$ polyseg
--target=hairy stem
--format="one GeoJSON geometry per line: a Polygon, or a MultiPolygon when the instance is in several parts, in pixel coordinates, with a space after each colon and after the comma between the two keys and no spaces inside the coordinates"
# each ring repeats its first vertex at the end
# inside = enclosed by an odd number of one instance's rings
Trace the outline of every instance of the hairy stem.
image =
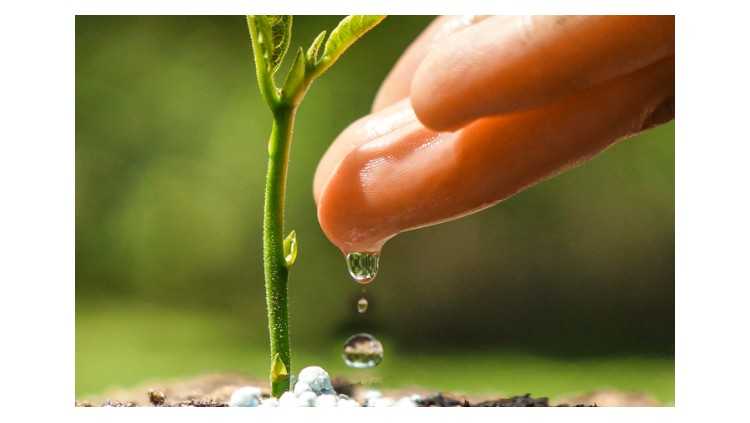
{"type": "Polygon", "coordinates": [[[285,106],[279,106],[274,111],[274,119],[269,142],[269,156],[266,180],[263,228],[263,254],[267,311],[268,317],[272,367],[271,374],[271,388],[273,397],[277,397],[289,389],[291,369],[288,320],[288,302],[287,291],[288,271],[283,250],[284,230],[284,211],[288,161],[293,132],[293,127],[296,108],[285,106]],[[286,370],[283,374],[279,374],[277,360],[280,360],[286,370]]]}

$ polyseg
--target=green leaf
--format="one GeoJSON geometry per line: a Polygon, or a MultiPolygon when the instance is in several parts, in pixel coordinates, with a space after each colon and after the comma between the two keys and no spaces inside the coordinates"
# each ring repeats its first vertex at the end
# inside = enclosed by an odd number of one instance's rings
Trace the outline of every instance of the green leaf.
{"type": "Polygon", "coordinates": [[[321,67],[319,71],[321,73],[328,69],[345,51],[368,31],[380,23],[386,17],[383,15],[350,15],[343,19],[332,32],[326,43],[322,57],[320,61],[321,67]]]}
{"type": "Polygon", "coordinates": [[[284,93],[291,95],[298,94],[302,91],[298,88],[305,81],[306,67],[306,59],[302,47],[299,47],[298,52],[292,65],[288,73],[283,87],[284,93]]]}
{"type": "Polygon", "coordinates": [[[252,50],[255,63],[256,75],[260,92],[267,103],[271,108],[276,103],[278,95],[278,91],[271,73],[269,39],[270,41],[270,28],[265,18],[261,16],[247,15],[246,20],[251,39],[252,50]]]}
{"type": "Polygon", "coordinates": [[[294,263],[296,261],[298,249],[298,245],[296,235],[296,231],[292,230],[287,237],[283,240],[283,247],[285,258],[287,268],[291,267],[294,263]]]}
{"type": "Polygon", "coordinates": [[[293,17],[290,15],[260,15],[255,18],[262,36],[261,43],[264,49],[264,55],[269,66],[269,71],[272,75],[277,72],[281,64],[290,45],[292,30],[292,23],[293,17]]]}
{"type": "Polygon", "coordinates": [[[309,64],[316,65],[319,59],[318,58],[320,47],[321,47],[327,33],[328,32],[324,30],[316,37],[309,48],[307,52],[307,61],[309,64]]]}
{"type": "Polygon", "coordinates": [[[273,356],[271,371],[271,378],[272,382],[277,382],[281,380],[288,379],[289,375],[288,371],[284,363],[281,359],[278,353],[273,356]]]}

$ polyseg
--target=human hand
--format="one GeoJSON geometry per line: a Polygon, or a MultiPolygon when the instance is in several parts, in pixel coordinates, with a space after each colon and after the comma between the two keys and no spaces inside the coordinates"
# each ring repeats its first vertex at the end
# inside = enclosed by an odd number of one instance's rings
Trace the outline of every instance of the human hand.
{"type": "Polygon", "coordinates": [[[588,159],[620,139],[674,118],[674,16],[540,16],[536,17],[442,17],[435,20],[406,51],[382,85],[373,107],[373,113],[353,123],[335,140],[319,164],[313,185],[319,221],[328,238],[344,252],[380,250],[386,241],[401,232],[450,220],[484,209],[540,181],[588,159]]]}

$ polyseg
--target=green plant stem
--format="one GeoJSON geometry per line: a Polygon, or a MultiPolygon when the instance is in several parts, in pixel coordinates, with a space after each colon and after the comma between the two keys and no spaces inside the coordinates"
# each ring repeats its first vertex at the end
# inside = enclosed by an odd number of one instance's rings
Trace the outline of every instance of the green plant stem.
{"type": "Polygon", "coordinates": [[[332,32],[324,48],[322,58],[318,58],[318,52],[325,37],[325,31],[317,37],[307,54],[300,47],[282,88],[278,88],[274,77],[287,51],[291,34],[292,16],[260,16],[248,15],[246,19],[250,35],[258,85],[263,98],[273,113],[273,124],[268,146],[269,157],[266,180],[263,225],[263,254],[267,309],[271,352],[271,388],[273,397],[277,397],[289,390],[292,371],[290,353],[288,319],[288,270],[296,258],[297,244],[295,234],[290,234],[288,263],[284,249],[284,215],[288,160],[293,134],[293,126],[297,109],[312,82],[323,73],[362,35],[381,21],[385,16],[372,16],[354,15],[345,17],[332,32]]]}
{"type": "Polygon", "coordinates": [[[271,373],[271,385],[272,395],[276,397],[289,390],[291,369],[288,320],[288,298],[287,293],[288,271],[283,250],[284,230],[284,211],[288,161],[292,138],[296,108],[285,105],[279,105],[273,109],[274,119],[269,142],[269,156],[266,180],[263,227],[263,255],[265,279],[266,299],[269,329],[272,368],[271,373]],[[275,371],[277,356],[286,369],[286,374],[280,375],[275,371]]]}

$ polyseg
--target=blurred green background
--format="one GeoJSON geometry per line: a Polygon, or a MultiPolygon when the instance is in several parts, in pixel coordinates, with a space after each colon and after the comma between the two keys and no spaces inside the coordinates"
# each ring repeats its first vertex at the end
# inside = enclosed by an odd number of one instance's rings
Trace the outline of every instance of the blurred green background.
{"type": "MultiPolygon", "coordinates": [[[[311,89],[299,113],[289,175],[287,222],[298,234],[301,252],[290,278],[290,308],[294,366],[318,364],[353,379],[371,380],[384,387],[419,385],[446,390],[557,395],[607,387],[645,391],[668,403],[674,399],[674,124],[662,126],[613,147],[585,165],[532,188],[495,207],[464,219],[396,237],[384,248],[379,278],[368,290],[371,310],[363,317],[354,311],[359,289],[347,276],[343,258],[319,230],[311,191],[312,177],[317,163],[331,141],[352,121],[367,113],[379,85],[402,51],[433,18],[392,16],[361,40],[311,89]],[[384,340],[386,356],[380,368],[365,372],[347,369],[340,360],[341,345],[348,335],[367,330],[384,340]]],[[[87,395],[148,380],[186,376],[215,371],[236,371],[264,378],[268,368],[261,256],[261,207],[270,116],[257,91],[244,18],[235,16],[119,17],[78,16],[76,28],[76,396],[87,395]]],[[[320,30],[333,28],[341,17],[296,17],[292,45],[308,45],[320,30]]]]}

